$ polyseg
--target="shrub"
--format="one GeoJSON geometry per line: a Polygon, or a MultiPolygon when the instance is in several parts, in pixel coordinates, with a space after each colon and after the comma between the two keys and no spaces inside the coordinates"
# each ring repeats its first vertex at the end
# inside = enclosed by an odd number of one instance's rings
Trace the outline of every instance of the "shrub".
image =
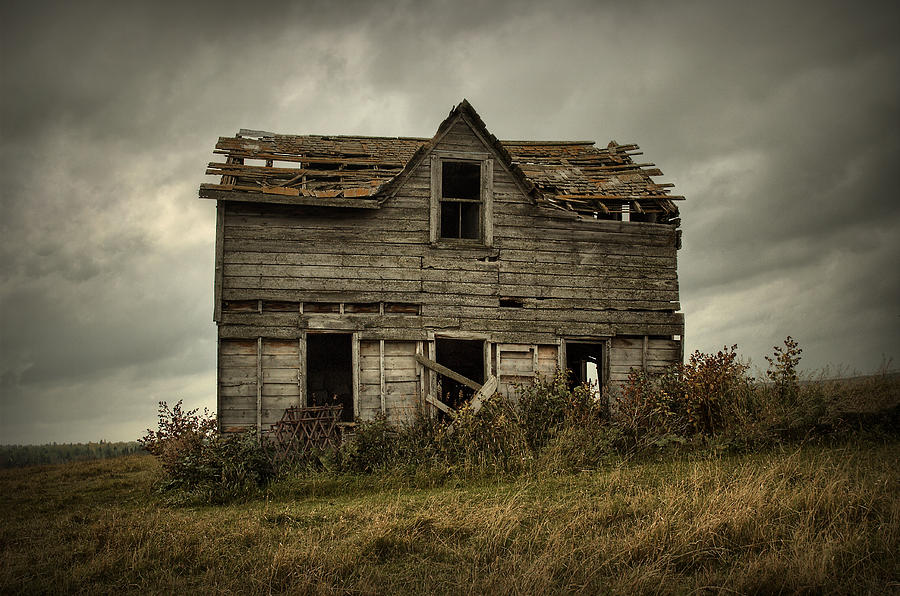
{"type": "Polygon", "coordinates": [[[325,464],[339,472],[370,473],[385,469],[393,463],[398,450],[398,431],[388,423],[384,414],[380,414],[370,421],[358,421],[353,436],[346,441],[334,452],[333,460],[325,464]]]}
{"type": "Polygon", "coordinates": [[[737,359],[736,344],[730,347],[726,347],[714,354],[706,354],[696,351],[691,355],[688,364],[681,368],[684,394],[684,411],[688,428],[694,432],[709,435],[724,429],[726,421],[723,415],[730,405],[743,403],[750,388],[750,381],[746,374],[749,367],[737,359]]]}
{"type": "Polygon", "coordinates": [[[606,399],[596,400],[590,386],[584,385],[571,389],[568,381],[569,375],[568,371],[560,370],[551,378],[538,375],[530,385],[518,387],[518,418],[528,444],[532,451],[537,452],[543,448],[560,428],[566,424],[580,424],[596,418],[604,418],[607,410],[606,399]]]}
{"type": "Polygon", "coordinates": [[[215,416],[206,409],[199,413],[199,408],[186,411],[182,409],[182,400],[179,400],[171,409],[165,401],[160,401],[158,408],[158,430],[147,429],[145,436],[137,440],[145,449],[157,457],[165,471],[170,474],[182,458],[199,454],[203,446],[218,433],[215,416]]]}
{"type": "Polygon", "coordinates": [[[439,428],[436,435],[438,452],[438,457],[443,458],[444,463],[456,468],[465,475],[479,475],[489,472],[514,473],[521,471],[531,456],[526,434],[521,424],[515,408],[508,399],[497,392],[483,400],[481,409],[476,413],[467,404],[458,410],[458,416],[452,424],[439,428]]]}
{"type": "Polygon", "coordinates": [[[265,486],[276,473],[271,452],[264,443],[260,441],[255,429],[243,433],[226,436],[218,433],[215,416],[205,409],[201,415],[198,409],[184,411],[180,400],[171,409],[163,400],[159,405],[159,430],[148,429],[146,435],[139,440],[143,447],[158,458],[167,476],[161,488],[181,490],[197,494],[205,502],[225,502],[245,495],[253,489],[265,486]]]}

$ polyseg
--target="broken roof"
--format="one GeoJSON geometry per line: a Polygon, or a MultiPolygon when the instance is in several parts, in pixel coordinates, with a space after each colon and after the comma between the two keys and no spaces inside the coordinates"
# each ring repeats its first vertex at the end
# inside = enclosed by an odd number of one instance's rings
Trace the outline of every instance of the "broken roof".
{"type": "Polygon", "coordinates": [[[222,176],[219,184],[201,184],[200,196],[206,198],[224,198],[223,193],[247,193],[247,200],[309,205],[359,207],[378,207],[402,182],[404,176],[420,163],[458,118],[464,118],[485,141],[535,203],[582,213],[621,213],[624,204],[636,211],[677,216],[678,210],[673,201],[684,197],[669,195],[670,184],[658,184],[651,177],[663,175],[652,163],[636,163],[632,158],[641,154],[636,144],[619,145],[614,141],[600,149],[591,141],[519,141],[499,140],[491,134],[470,104],[464,99],[441,124],[433,138],[297,135],[285,135],[243,129],[233,137],[220,137],[214,152],[225,157],[225,162],[210,162],[206,174],[222,176]]]}

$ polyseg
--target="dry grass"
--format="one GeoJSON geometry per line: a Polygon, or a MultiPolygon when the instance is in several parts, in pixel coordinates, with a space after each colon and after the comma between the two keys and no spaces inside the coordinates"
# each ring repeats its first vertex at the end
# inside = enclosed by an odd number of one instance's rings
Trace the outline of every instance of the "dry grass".
{"type": "Polygon", "coordinates": [[[421,489],[381,477],[292,479],[274,485],[265,499],[230,506],[197,508],[169,505],[150,491],[160,472],[153,458],[136,458],[0,471],[0,491],[5,518],[0,535],[0,593],[66,592],[373,593],[794,593],[879,593],[900,591],[900,480],[897,473],[900,443],[802,448],[764,454],[637,463],[621,461],[594,472],[421,489]]]}

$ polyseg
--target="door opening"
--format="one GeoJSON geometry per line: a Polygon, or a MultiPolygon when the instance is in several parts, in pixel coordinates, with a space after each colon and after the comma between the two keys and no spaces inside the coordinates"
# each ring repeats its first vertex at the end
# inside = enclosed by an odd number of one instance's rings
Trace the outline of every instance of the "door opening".
{"type": "MultiPolygon", "coordinates": [[[[485,379],[484,370],[484,342],[480,340],[462,340],[442,338],[435,338],[435,344],[436,362],[478,383],[484,383],[485,379]]],[[[473,396],[475,391],[459,382],[444,376],[440,376],[441,387],[439,392],[441,400],[449,406],[456,409],[473,396]]]]}
{"type": "Polygon", "coordinates": [[[582,384],[589,384],[595,397],[599,399],[603,384],[603,356],[602,352],[603,344],[599,343],[575,343],[566,341],[566,368],[571,371],[569,382],[570,387],[574,388],[582,384]]]}
{"type": "Polygon", "coordinates": [[[352,382],[352,334],[319,334],[307,333],[307,406],[343,406],[341,418],[344,421],[352,421],[354,412],[352,382]]]}

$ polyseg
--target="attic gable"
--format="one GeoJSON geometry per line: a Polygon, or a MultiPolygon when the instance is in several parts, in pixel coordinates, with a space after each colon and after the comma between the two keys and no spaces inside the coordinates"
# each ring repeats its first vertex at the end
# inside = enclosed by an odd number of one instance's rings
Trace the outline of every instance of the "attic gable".
{"type": "Polygon", "coordinates": [[[474,134],[499,166],[507,170],[524,195],[539,205],[597,217],[612,217],[624,212],[637,213],[651,221],[667,222],[678,217],[678,209],[674,202],[684,197],[669,195],[670,184],[656,183],[652,177],[663,174],[651,163],[636,163],[632,158],[641,154],[636,144],[619,145],[614,140],[601,150],[591,141],[501,141],[491,134],[474,108],[465,99],[452,109],[432,138],[298,135],[284,135],[242,129],[235,137],[220,137],[214,152],[225,157],[225,163],[210,162],[206,174],[222,176],[218,184],[201,184],[200,197],[221,200],[360,208],[377,208],[398,190],[414,169],[441,144],[454,127],[464,126],[474,134]]]}

